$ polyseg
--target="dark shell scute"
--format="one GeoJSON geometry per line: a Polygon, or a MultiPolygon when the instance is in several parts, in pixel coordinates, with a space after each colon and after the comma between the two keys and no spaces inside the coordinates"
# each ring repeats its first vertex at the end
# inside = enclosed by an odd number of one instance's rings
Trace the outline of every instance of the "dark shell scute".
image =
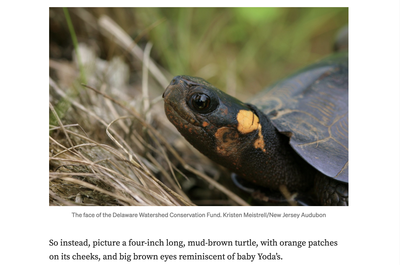
{"type": "Polygon", "coordinates": [[[290,144],[308,163],[325,175],[343,182],[348,182],[348,53],[334,55],[299,72],[261,92],[251,103],[257,106],[267,115],[278,131],[290,136],[290,144]]]}

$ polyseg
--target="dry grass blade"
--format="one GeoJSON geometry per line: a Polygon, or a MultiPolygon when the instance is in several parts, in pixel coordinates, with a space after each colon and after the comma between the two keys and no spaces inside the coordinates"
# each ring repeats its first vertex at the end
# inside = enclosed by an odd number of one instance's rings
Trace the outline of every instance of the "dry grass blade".
{"type": "Polygon", "coordinates": [[[53,114],[56,118],[67,139],[71,147],[72,145],[73,147],[73,145],[67,133],[66,132],[62,122],[61,121],[52,104],[50,103],[49,102],[49,106],[53,114]]]}
{"type": "MultiPolygon", "coordinates": [[[[125,49],[132,53],[136,57],[142,61],[144,60],[144,54],[143,52],[130,37],[127,33],[120,28],[118,24],[117,24],[109,17],[104,15],[100,17],[99,21],[99,25],[115,38],[120,45],[125,49]]],[[[169,83],[165,77],[152,60],[149,60],[149,65],[148,67],[150,71],[162,87],[166,87],[169,83]]]]}
{"type": "Polygon", "coordinates": [[[149,64],[150,60],[150,53],[152,45],[151,43],[147,43],[147,44],[144,51],[143,70],[142,86],[143,104],[144,111],[145,115],[145,119],[147,123],[150,123],[150,114],[149,110],[150,106],[149,99],[148,75],[149,64]]]}
{"type": "Polygon", "coordinates": [[[284,196],[287,202],[292,206],[296,206],[298,205],[295,199],[296,198],[298,194],[296,193],[290,193],[290,192],[285,185],[281,185],[279,188],[280,191],[284,196]]]}

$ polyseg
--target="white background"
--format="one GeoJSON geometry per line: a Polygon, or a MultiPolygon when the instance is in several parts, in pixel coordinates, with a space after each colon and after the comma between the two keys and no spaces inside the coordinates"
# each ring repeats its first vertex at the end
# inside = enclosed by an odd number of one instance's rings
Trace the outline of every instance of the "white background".
{"type": "MultiPolygon", "coordinates": [[[[79,240],[88,239],[126,240],[130,239],[143,240],[151,239],[190,240],[212,239],[217,240],[263,240],[267,239],[286,240],[338,240],[338,247],[302,249],[281,247],[266,249],[238,248],[177,249],[173,248],[103,249],[105,253],[126,252],[183,254],[187,253],[240,253],[277,252],[284,258],[276,264],[399,264],[399,72],[399,1],[300,1],[306,6],[349,6],[350,52],[350,118],[350,206],[345,208],[303,207],[288,208],[278,207],[212,207],[161,208],[117,207],[48,207],[48,130],[48,21],[48,5],[56,2],[19,2],[17,7],[2,5],[1,27],[2,97],[1,111],[2,169],[1,264],[51,264],[47,257],[52,253],[73,253],[79,249],[65,248],[54,249],[48,246],[49,239],[79,240]],[[327,218],[317,219],[216,219],[138,218],[96,219],[72,218],[72,212],[86,212],[97,213],[104,212],[219,212],[228,211],[245,212],[318,212],[327,214],[327,218]],[[32,147],[17,147],[26,140],[32,147]],[[21,90],[26,94],[26,100],[21,102],[21,90]],[[26,27],[27,21],[33,26],[28,32],[26,27]],[[26,161],[21,161],[21,157],[26,157],[26,161]],[[31,175],[37,169],[37,175],[31,175]]],[[[95,1],[97,6],[143,4],[150,7],[151,2],[95,1]]],[[[228,2],[234,5],[275,6],[276,1],[228,2]]],[[[299,1],[280,1],[278,6],[298,6],[299,1]]],[[[61,1],[57,3],[71,6],[82,5],[81,1],[61,1]]],[[[212,1],[201,1],[202,6],[225,5],[212,1]]],[[[187,5],[188,1],[174,2],[167,3],[179,6],[187,5]]],[[[79,252],[99,252],[92,249],[79,252]]],[[[220,263],[229,264],[233,262],[226,261],[220,263]]]]}

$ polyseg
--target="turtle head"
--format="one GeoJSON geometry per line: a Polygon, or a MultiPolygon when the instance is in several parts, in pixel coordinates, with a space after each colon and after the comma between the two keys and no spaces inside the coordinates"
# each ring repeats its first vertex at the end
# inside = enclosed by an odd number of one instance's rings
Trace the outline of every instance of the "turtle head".
{"type": "Polygon", "coordinates": [[[245,149],[256,147],[262,149],[264,148],[264,142],[262,138],[260,120],[258,116],[252,107],[221,91],[203,79],[202,78],[186,76],[176,76],[171,82],[164,92],[163,96],[165,104],[165,111],[168,118],[185,138],[197,149],[210,158],[234,171],[235,171],[244,153],[245,149]]]}
{"type": "Polygon", "coordinates": [[[266,115],[252,105],[246,104],[226,94],[201,78],[186,76],[177,76],[171,82],[163,94],[166,115],[184,137],[197,149],[209,158],[250,181],[266,187],[277,189],[284,183],[290,190],[292,186],[288,184],[288,179],[295,178],[293,188],[301,188],[310,184],[298,176],[300,171],[297,170],[297,156],[289,145],[287,137],[280,134],[273,126],[266,115]]]}

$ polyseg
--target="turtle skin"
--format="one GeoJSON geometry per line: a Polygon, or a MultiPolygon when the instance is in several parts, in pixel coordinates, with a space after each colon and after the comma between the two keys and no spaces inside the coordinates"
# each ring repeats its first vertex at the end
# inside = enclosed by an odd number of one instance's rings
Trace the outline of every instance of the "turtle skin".
{"type": "Polygon", "coordinates": [[[307,67],[267,88],[248,103],[244,103],[220,90],[200,77],[178,76],[173,79],[163,94],[166,115],[179,131],[194,147],[214,161],[222,165],[252,183],[273,190],[279,190],[283,185],[291,192],[306,193],[311,195],[319,205],[348,205],[348,56],[346,52],[336,54],[307,67]]]}

